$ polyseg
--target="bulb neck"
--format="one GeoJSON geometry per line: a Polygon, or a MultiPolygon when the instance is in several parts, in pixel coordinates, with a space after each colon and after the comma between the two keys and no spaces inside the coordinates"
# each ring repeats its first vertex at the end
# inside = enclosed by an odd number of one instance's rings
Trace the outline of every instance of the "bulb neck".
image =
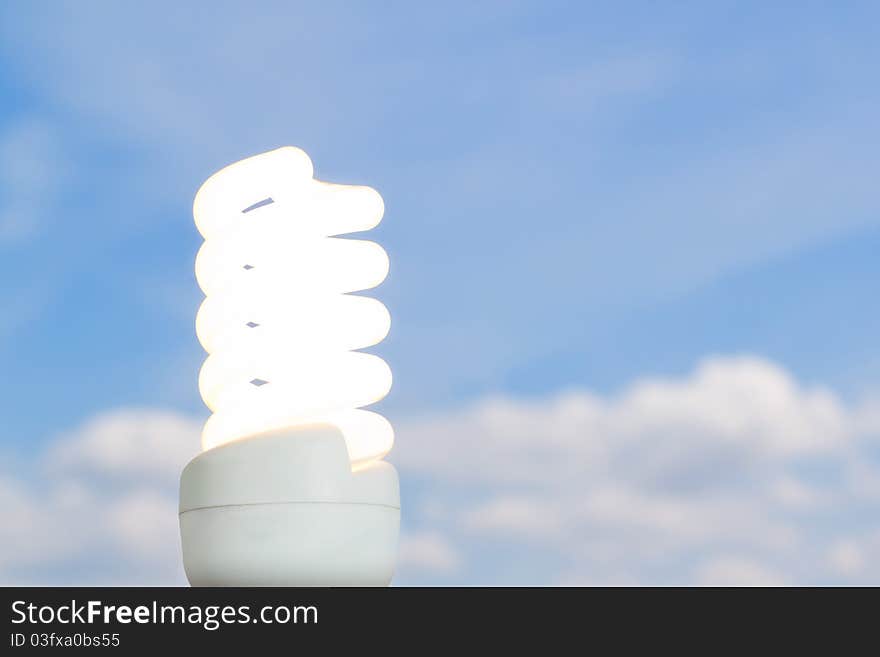
{"type": "Polygon", "coordinates": [[[395,468],[379,460],[353,472],[342,433],[332,425],[314,425],[232,442],[201,453],[186,466],[181,477],[179,514],[185,571],[191,584],[215,586],[327,586],[388,585],[393,572],[399,528],[399,484],[395,468]]]}

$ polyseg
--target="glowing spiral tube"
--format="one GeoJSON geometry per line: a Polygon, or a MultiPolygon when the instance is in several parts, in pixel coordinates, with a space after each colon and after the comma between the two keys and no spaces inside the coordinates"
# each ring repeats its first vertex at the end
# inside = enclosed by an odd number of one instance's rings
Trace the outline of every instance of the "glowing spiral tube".
{"type": "Polygon", "coordinates": [[[394,440],[392,427],[383,416],[359,408],[381,400],[391,387],[391,370],[380,357],[357,351],[382,341],[390,329],[390,315],[382,302],[352,293],[376,287],[387,276],[389,264],[386,252],[374,242],[333,237],[374,227],[384,215],[382,196],[369,187],[331,184],[314,180],[311,159],[301,149],[285,147],[234,163],[211,176],[197,192],[193,212],[197,228],[205,240],[196,258],[196,278],[206,297],[198,312],[195,330],[208,355],[199,375],[200,393],[213,414],[203,429],[202,444],[204,449],[266,432],[324,422],[340,427],[354,466],[386,455],[394,440]]]}

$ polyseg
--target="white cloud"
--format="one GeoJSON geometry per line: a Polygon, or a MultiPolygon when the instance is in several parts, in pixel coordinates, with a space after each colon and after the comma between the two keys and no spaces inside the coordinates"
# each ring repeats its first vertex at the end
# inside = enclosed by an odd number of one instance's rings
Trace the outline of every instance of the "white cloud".
{"type": "Polygon", "coordinates": [[[711,358],[704,361],[691,376],[680,380],[643,378],[617,397],[601,398],[587,391],[571,391],[541,400],[488,399],[462,411],[431,416],[403,428],[400,434],[410,436],[395,449],[396,459],[404,466],[469,481],[522,484],[529,482],[556,486],[586,479],[587,475],[622,466],[617,473],[625,479],[654,480],[657,484],[674,477],[681,485],[704,474],[707,460],[775,462],[793,457],[846,449],[855,420],[830,391],[820,388],[801,388],[783,370],[763,360],[747,356],[732,358],[711,358]]]}
{"type": "Polygon", "coordinates": [[[177,477],[184,464],[199,450],[200,421],[167,411],[148,409],[125,409],[105,413],[88,420],[75,430],[61,435],[47,450],[46,463],[50,471],[72,472],[116,478],[138,477],[166,482],[177,477]]]}
{"type": "Polygon", "coordinates": [[[784,580],[776,573],[766,568],[758,562],[741,557],[727,556],[710,559],[698,569],[698,580],[700,584],[714,586],[780,586],[785,584],[784,580]]]}
{"type": "Polygon", "coordinates": [[[852,576],[860,574],[863,570],[865,565],[865,560],[864,551],[861,545],[856,541],[848,539],[844,539],[835,543],[831,548],[828,555],[829,562],[834,571],[844,576],[852,576]]]}
{"type": "MultiPolygon", "coordinates": [[[[199,450],[200,421],[165,409],[118,409],[89,418],[79,426],[58,436],[39,456],[30,471],[8,472],[0,476],[0,584],[123,584],[176,585],[185,584],[179,550],[177,514],[177,483],[181,469],[199,450]]],[[[428,531],[402,535],[399,567],[417,580],[420,576],[455,573],[461,562],[456,548],[441,533],[428,531]]]]}
{"type": "Polygon", "coordinates": [[[184,584],[177,533],[177,478],[183,466],[199,449],[200,422],[168,411],[121,409],[91,418],[75,429],[58,437],[37,459],[30,471],[7,472],[0,476],[0,582],[7,584],[184,584]]]}
{"type": "Polygon", "coordinates": [[[448,574],[456,572],[460,566],[460,555],[456,549],[446,537],[435,531],[427,531],[405,534],[401,537],[397,569],[405,575],[409,570],[416,577],[426,574],[448,574]]]}
{"type": "MultiPolygon", "coordinates": [[[[880,474],[875,445],[880,432],[875,403],[849,404],[822,386],[802,386],[780,367],[758,357],[708,357],[690,375],[677,379],[642,378],[616,396],[602,397],[586,391],[571,391],[540,400],[489,399],[462,410],[425,417],[401,426],[392,458],[404,472],[416,472],[433,483],[425,497],[441,495],[452,486],[468,505],[432,506],[431,521],[456,536],[459,543],[478,553],[491,540],[543,550],[544,558],[566,564],[566,576],[578,581],[681,583],[757,583],[838,581],[844,570],[840,549],[830,558],[831,545],[852,527],[876,527],[880,474]]],[[[859,572],[869,580],[880,573],[859,572]]]]}
{"type": "MultiPolygon", "coordinates": [[[[770,584],[880,581],[880,468],[877,461],[880,427],[875,401],[852,405],[822,387],[800,385],[780,367],[755,357],[714,357],[683,378],[642,378],[615,396],[571,391],[540,400],[487,399],[470,407],[398,424],[398,440],[392,458],[403,475],[407,532],[402,536],[397,582],[620,583],[770,584]]],[[[0,581],[7,583],[182,583],[176,516],[177,478],[185,462],[198,451],[199,421],[166,410],[121,409],[96,416],[56,438],[30,467],[0,475],[0,581]]]]}
{"type": "Polygon", "coordinates": [[[784,475],[770,485],[770,494],[775,501],[782,506],[788,507],[792,509],[811,509],[823,504],[822,496],[814,489],[800,481],[787,475],[784,475]]]}

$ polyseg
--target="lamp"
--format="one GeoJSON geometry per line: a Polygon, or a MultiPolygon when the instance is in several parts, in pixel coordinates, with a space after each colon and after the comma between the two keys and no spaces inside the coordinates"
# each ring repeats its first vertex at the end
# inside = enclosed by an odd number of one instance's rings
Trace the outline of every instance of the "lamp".
{"type": "Polygon", "coordinates": [[[192,213],[204,241],[196,259],[196,278],[206,297],[196,316],[196,333],[208,356],[199,372],[199,390],[212,415],[203,428],[201,453],[184,468],[180,488],[180,523],[184,565],[190,583],[197,586],[286,586],[388,585],[392,576],[399,528],[399,490],[396,469],[381,459],[393,445],[393,428],[383,416],[361,408],[381,400],[391,388],[391,370],[380,357],[359,351],[383,341],[390,327],[390,314],[380,301],[353,293],[373,288],[387,277],[388,254],[375,242],[337,237],[377,226],[385,210],[381,196],[370,187],[333,184],[314,180],[312,162],[303,150],[285,147],[237,162],[212,175],[197,192],[192,213]]]}

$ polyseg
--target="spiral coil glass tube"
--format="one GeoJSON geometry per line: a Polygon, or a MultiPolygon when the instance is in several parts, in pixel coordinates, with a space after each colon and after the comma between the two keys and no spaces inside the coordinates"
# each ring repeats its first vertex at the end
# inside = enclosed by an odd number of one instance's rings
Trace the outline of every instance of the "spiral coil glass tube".
{"type": "Polygon", "coordinates": [[[200,393],[213,414],[203,429],[202,444],[204,449],[267,432],[318,423],[333,423],[343,432],[353,466],[384,456],[394,442],[391,424],[381,415],[360,408],[381,400],[389,391],[392,377],[388,365],[378,356],[357,351],[382,341],[390,329],[390,314],[380,301],[353,293],[372,288],[384,281],[390,267],[386,252],[374,242],[336,237],[376,226],[384,214],[383,198],[370,187],[331,184],[314,180],[311,159],[301,149],[286,147],[237,162],[216,173],[203,184],[195,198],[193,212],[197,228],[205,240],[196,258],[196,278],[206,297],[196,317],[198,339],[209,355],[199,372],[200,393]]]}

